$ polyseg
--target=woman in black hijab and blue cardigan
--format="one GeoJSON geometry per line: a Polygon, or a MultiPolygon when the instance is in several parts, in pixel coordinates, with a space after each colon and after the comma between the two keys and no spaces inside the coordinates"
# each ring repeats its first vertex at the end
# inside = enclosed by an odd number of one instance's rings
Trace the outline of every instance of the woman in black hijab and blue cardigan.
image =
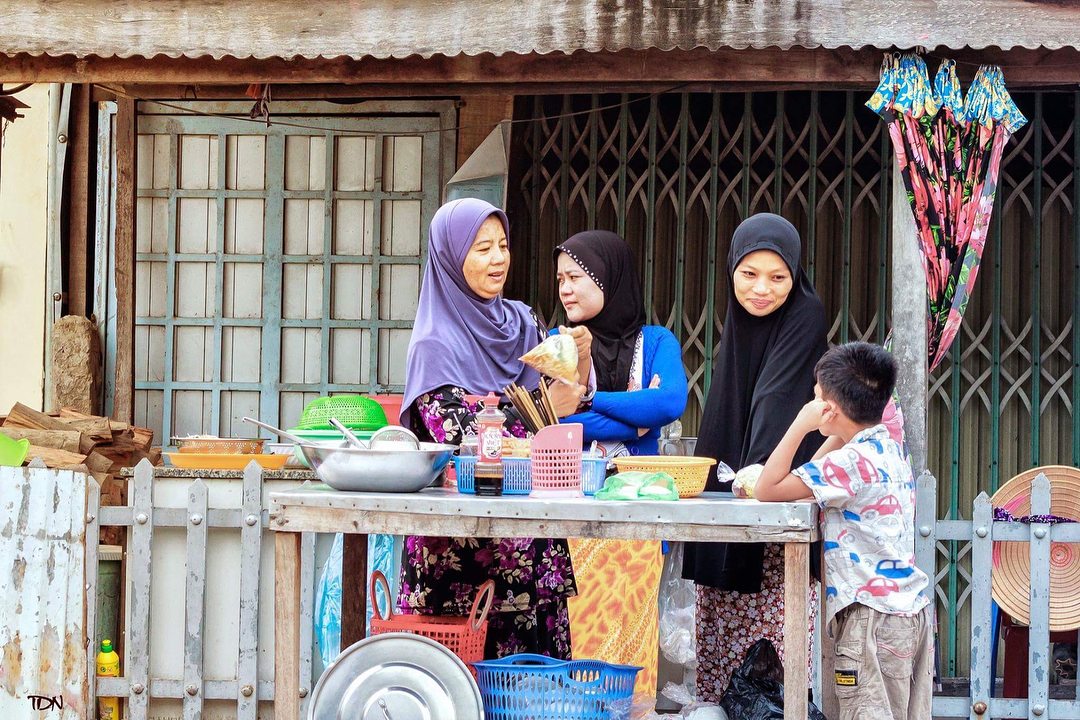
{"type": "MultiPolygon", "coordinates": [[[[800,263],[801,241],[795,226],[778,215],[763,213],[748,218],[735,230],[728,256],[729,289],[727,312],[711,384],[699,432],[697,455],[715,458],[736,470],[766,461],[801,408],[814,394],[814,366],[827,349],[827,325],[823,306],[800,263]]],[[[717,702],[750,645],[766,637],[783,653],[783,554],[781,545],[688,543],[683,575],[698,585],[697,615],[698,699],[717,702]]],[[[825,439],[813,432],[794,459],[795,465],[809,461],[825,439]]],[[[714,474],[709,481],[708,490],[729,490],[731,483],[720,484],[714,474]]],[[[818,604],[813,581],[809,592],[812,621],[818,604]]]]}
{"type": "MultiPolygon", "coordinates": [[[[596,379],[596,391],[587,410],[566,419],[583,424],[586,445],[595,440],[607,457],[656,454],[661,427],[679,418],[686,408],[687,386],[678,339],[664,327],[647,325],[644,301],[631,250],[622,237],[607,231],[586,231],[573,236],[554,250],[560,297],[572,333],[587,353],[596,379]]],[[[660,542],[583,539],[569,540],[578,593],[568,607],[575,657],[594,658],[643,668],[636,678],[635,692],[655,697],[657,680],[658,627],[657,603],[663,562],[660,542]]]]}

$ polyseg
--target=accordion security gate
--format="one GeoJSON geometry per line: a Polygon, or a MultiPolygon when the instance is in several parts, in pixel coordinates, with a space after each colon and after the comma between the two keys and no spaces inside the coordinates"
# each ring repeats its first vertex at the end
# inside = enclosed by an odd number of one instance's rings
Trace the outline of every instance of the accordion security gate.
{"type": "MultiPolygon", "coordinates": [[[[830,341],[883,340],[889,326],[889,277],[891,146],[879,118],[862,105],[867,89],[741,93],[598,94],[519,97],[515,118],[530,119],[514,139],[515,178],[511,178],[512,241],[520,248],[517,266],[537,270],[512,274],[512,293],[530,300],[545,318],[559,317],[550,252],[559,241],[583,229],[606,228],[625,236],[639,260],[650,321],[670,328],[680,340],[691,389],[684,434],[695,434],[719,341],[727,299],[726,252],[731,235],[741,218],[760,211],[778,212],[794,222],[804,239],[804,261],[831,318],[830,341]]],[[[1012,476],[1037,464],[1080,464],[1080,415],[1072,410],[1080,400],[1080,333],[1073,330],[1080,313],[1080,211],[1080,92],[1016,92],[1013,98],[1031,122],[1006,146],[995,213],[979,279],[951,354],[930,379],[928,464],[939,478],[938,518],[965,519],[979,491],[991,492],[1012,476]]],[[[950,539],[937,544],[942,675],[966,675],[969,660],[971,543],[950,539]]]]}

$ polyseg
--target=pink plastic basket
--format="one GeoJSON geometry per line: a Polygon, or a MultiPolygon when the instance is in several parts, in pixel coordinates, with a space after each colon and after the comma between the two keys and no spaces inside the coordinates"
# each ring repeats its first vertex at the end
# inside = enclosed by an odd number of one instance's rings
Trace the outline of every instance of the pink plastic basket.
{"type": "Polygon", "coordinates": [[[583,426],[578,422],[545,427],[534,436],[531,447],[532,479],[533,492],[581,495],[582,453],[583,426]]]}

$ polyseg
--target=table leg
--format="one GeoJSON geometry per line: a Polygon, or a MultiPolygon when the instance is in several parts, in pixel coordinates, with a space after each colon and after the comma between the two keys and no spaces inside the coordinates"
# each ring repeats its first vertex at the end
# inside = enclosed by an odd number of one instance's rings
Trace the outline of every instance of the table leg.
{"type": "Polygon", "coordinates": [[[784,584],[785,589],[784,608],[784,645],[785,649],[784,668],[784,720],[805,720],[808,716],[808,676],[809,632],[808,598],[809,578],[809,543],[785,543],[784,548],[785,561],[784,584]]]}
{"type": "Polygon", "coordinates": [[[368,534],[349,534],[343,535],[341,649],[343,650],[366,637],[367,592],[368,588],[367,582],[368,534]]]}
{"type": "Polygon", "coordinates": [[[301,533],[277,531],[275,535],[275,587],[274,591],[275,649],[275,677],[274,720],[298,720],[300,707],[299,686],[300,610],[301,533]]]}

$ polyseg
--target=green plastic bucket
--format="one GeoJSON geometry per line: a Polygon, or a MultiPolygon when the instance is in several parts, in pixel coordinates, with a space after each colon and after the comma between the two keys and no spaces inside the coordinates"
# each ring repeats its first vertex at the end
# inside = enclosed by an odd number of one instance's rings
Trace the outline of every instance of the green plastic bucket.
{"type": "Polygon", "coordinates": [[[0,432],[0,466],[11,466],[18,467],[22,465],[25,460],[28,453],[30,444],[29,440],[24,439],[20,440],[15,440],[0,432]]]}

